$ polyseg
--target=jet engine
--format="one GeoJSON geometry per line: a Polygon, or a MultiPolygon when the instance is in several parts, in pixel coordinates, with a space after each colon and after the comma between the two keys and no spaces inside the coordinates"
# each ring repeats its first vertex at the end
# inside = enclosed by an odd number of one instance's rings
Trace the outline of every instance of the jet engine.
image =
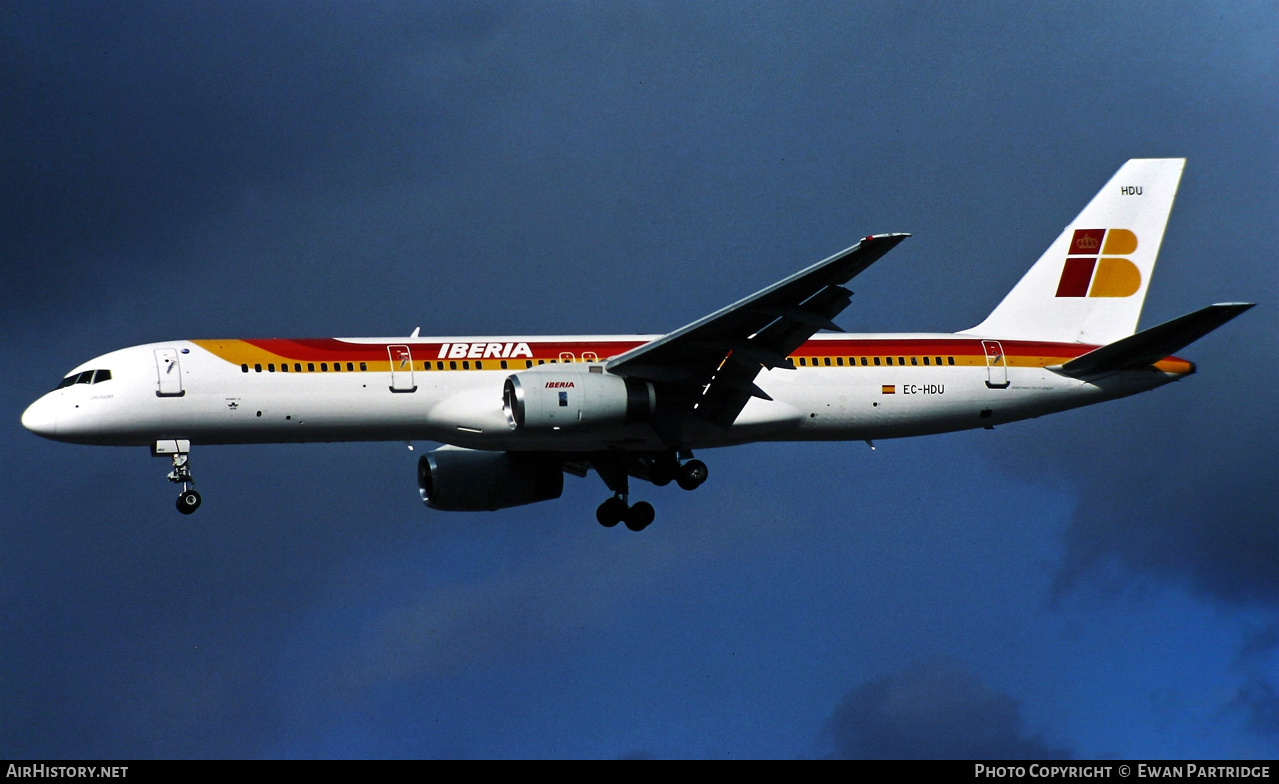
{"type": "Polygon", "coordinates": [[[511,375],[505,382],[503,394],[503,408],[512,430],[545,431],[567,429],[586,429],[647,421],[656,406],[655,392],[652,383],[605,373],[565,369],[528,371],[511,375]]]}
{"type": "Polygon", "coordinates": [[[512,452],[490,452],[444,446],[421,457],[418,466],[418,482],[422,499],[427,506],[441,511],[489,511],[559,498],[563,488],[563,472],[559,461],[541,454],[512,452]]]}

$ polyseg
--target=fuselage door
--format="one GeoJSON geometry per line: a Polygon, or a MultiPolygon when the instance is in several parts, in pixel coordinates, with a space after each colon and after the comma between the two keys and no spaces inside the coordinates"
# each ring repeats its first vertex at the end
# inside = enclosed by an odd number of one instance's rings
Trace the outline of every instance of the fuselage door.
{"type": "Polygon", "coordinates": [[[178,350],[171,348],[161,348],[154,351],[158,374],[157,396],[166,397],[178,397],[184,394],[182,383],[178,350]]]}
{"type": "Polygon", "coordinates": [[[391,374],[391,392],[411,392],[415,391],[413,362],[410,349],[407,345],[392,345],[387,347],[390,360],[391,374]]]}
{"type": "Polygon", "coordinates": [[[997,341],[986,340],[982,342],[984,350],[988,372],[987,386],[991,388],[1007,388],[1009,384],[1005,356],[1001,344],[997,341]]]}

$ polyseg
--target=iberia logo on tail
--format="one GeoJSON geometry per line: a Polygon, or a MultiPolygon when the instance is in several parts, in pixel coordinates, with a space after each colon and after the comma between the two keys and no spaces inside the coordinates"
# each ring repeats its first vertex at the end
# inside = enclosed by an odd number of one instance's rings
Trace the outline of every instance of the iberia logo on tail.
{"type": "Polygon", "coordinates": [[[1074,233],[1055,297],[1129,297],[1139,290],[1141,283],[1141,273],[1129,259],[1121,257],[1135,251],[1138,244],[1137,236],[1130,230],[1114,228],[1110,229],[1079,229],[1074,233]]]}

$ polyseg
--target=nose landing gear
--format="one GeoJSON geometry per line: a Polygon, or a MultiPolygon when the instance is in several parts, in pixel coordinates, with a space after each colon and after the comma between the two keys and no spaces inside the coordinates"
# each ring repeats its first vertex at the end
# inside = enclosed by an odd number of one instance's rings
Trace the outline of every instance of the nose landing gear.
{"type": "Polygon", "coordinates": [[[186,488],[180,493],[177,500],[177,508],[180,513],[185,514],[192,514],[200,505],[202,500],[198,492],[190,488],[186,488]]]}
{"type": "Polygon", "coordinates": [[[182,489],[177,499],[176,505],[179,512],[188,515],[198,509],[202,501],[200,494],[193,487],[194,481],[189,468],[189,453],[176,453],[172,455],[173,469],[167,477],[170,482],[182,484],[182,489]]]}
{"type": "Polygon", "coordinates": [[[198,509],[202,501],[200,494],[193,488],[194,480],[190,472],[189,459],[190,442],[185,440],[168,440],[157,442],[153,448],[153,454],[157,456],[170,455],[172,460],[172,469],[167,476],[168,481],[182,485],[182,489],[177,499],[176,506],[180,513],[188,515],[198,509]]]}

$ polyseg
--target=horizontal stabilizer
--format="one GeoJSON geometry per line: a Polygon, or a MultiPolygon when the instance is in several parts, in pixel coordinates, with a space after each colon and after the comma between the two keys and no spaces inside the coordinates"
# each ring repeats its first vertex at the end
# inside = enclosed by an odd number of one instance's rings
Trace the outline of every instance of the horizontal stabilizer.
{"type": "Polygon", "coordinates": [[[1060,366],[1059,372],[1075,377],[1089,376],[1152,365],[1202,337],[1252,307],[1256,303],[1215,304],[1105,345],[1060,366]]]}

